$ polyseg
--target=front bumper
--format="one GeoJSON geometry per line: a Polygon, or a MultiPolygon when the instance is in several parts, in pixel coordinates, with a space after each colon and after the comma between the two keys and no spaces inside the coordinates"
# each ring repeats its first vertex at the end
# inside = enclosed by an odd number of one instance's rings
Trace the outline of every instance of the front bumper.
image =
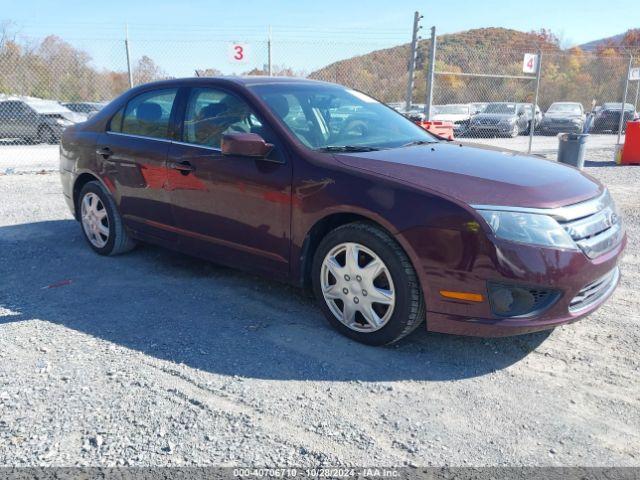
{"type": "MultiPolygon", "coordinates": [[[[627,241],[625,234],[619,244],[607,252],[593,259],[588,258],[581,250],[563,250],[544,248],[495,240],[495,244],[479,235],[466,234],[466,238],[456,239],[454,233],[450,231],[448,239],[437,240],[429,245],[423,244],[426,249],[417,252],[420,259],[422,270],[420,275],[427,308],[427,330],[435,332],[476,336],[509,336],[549,329],[576,321],[594,312],[611,296],[619,281],[617,274],[598,296],[576,307],[576,299],[581,297],[586,288],[615,271],[627,241]],[[549,307],[536,315],[508,318],[494,315],[488,300],[488,282],[492,282],[557,290],[561,296],[549,307]],[[485,300],[477,303],[445,298],[440,294],[442,290],[481,293],[485,300]],[[435,262],[431,252],[437,252],[439,258],[435,262]]],[[[417,230],[405,232],[405,237],[415,246],[418,236],[433,235],[434,231],[426,232],[417,230]]]]}
{"type": "Polygon", "coordinates": [[[513,129],[513,125],[511,124],[503,125],[505,124],[500,124],[496,125],[471,125],[469,129],[470,132],[479,133],[485,133],[490,134],[488,133],[501,134],[507,134],[511,133],[513,129]]]}
{"type": "Polygon", "coordinates": [[[539,132],[546,134],[572,133],[582,133],[583,127],[582,125],[570,124],[546,124],[544,123],[539,126],[539,132]]]}

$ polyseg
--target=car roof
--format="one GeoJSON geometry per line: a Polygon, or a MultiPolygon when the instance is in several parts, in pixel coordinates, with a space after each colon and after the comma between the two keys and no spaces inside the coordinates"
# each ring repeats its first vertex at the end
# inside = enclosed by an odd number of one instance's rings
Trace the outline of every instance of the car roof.
{"type": "Polygon", "coordinates": [[[299,77],[248,76],[218,76],[216,77],[190,77],[162,80],[145,84],[144,86],[166,86],[179,84],[184,85],[196,85],[209,84],[213,82],[230,83],[246,86],[251,86],[269,84],[296,84],[301,85],[308,84],[310,85],[319,84],[339,86],[333,83],[299,77]]]}

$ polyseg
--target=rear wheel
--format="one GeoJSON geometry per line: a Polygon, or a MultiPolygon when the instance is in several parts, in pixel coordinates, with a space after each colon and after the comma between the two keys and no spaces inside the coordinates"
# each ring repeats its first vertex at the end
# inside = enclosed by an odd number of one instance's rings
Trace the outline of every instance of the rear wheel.
{"type": "Polygon", "coordinates": [[[323,312],[333,327],[343,334],[360,342],[372,345],[382,345],[396,342],[411,332],[424,320],[425,312],[423,297],[416,274],[409,259],[396,241],[380,228],[366,223],[355,223],[340,227],[329,233],[322,241],[315,254],[312,271],[314,292],[323,312]]]}
{"type": "Polygon", "coordinates": [[[91,181],[84,185],[78,197],[79,213],[83,234],[92,249],[102,255],[115,255],[126,252],[135,247],[135,243],[130,237],[125,229],[120,215],[111,196],[103,186],[98,181],[91,181]]]}

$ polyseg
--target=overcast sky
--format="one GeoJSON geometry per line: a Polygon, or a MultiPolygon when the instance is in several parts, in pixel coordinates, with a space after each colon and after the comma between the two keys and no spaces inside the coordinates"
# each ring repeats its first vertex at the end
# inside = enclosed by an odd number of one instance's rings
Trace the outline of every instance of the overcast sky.
{"type": "Polygon", "coordinates": [[[87,0],[0,0],[0,20],[13,20],[20,35],[37,39],[49,34],[56,34],[88,52],[97,66],[124,69],[123,41],[125,23],[129,24],[132,54],[135,60],[145,53],[155,59],[170,75],[192,75],[194,68],[214,67],[228,73],[262,65],[266,60],[266,40],[269,24],[273,33],[273,62],[299,69],[310,70],[340,59],[409,41],[413,12],[418,9],[423,15],[423,36],[428,36],[428,27],[436,25],[440,34],[482,27],[507,27],[525,31],[549,28],[561,38],[563,45],[573,45],[623,32],[630,28],[640,28],[640,11],[637,0],[543,0],[531,1],[461,0],[447,2],[396,0],[369,0],[365,1],[331,0],[314,1],[296,0],[243,0],[234,2],[214,0],[173,1],[113,0],[102,2],[87,0]],[[247,65],[235,65],[229,60],[228,45],[232,41],[248,43],[249,52],[247,65]]]}

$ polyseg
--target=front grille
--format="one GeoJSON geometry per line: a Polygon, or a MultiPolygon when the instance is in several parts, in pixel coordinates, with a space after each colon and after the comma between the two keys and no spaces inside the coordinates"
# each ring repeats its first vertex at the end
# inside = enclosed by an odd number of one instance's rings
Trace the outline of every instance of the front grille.
{"type": "Polygon", "coordinates": [[[479,119],[478,122],[481,125],[497,125],[500,121],[499,119],[487,118],[481,118],[483,119],[479,119]]]}
{"type": "Polygon", "coordinates": [[[583,252],[590,258],[595,258],[617,246],[623,237],[623,228],[622,221],[616,212],[614,205],[608,193],[606,191],[602,196],[596,199],[564,208],[564,215],[557,219],[583,252]]]}
{"type": "Polygon", "coordinates": [[[590,307],[596,303],[601,299],[609,295],[613,290],[617,284],[619,276],[619,269],[616,267],[606,275],[589,284],[579,291],[577,295],[570,301],[569,310],[572,313],[578,313],[590,307]]]}

